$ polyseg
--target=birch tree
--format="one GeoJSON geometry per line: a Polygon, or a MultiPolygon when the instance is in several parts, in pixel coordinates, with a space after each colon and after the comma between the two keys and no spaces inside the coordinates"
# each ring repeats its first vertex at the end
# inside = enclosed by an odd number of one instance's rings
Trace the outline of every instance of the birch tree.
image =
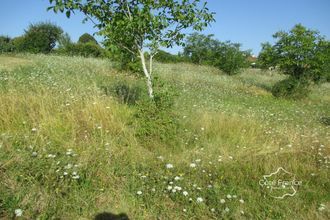
{"type": "Polygon", "coordinates": [[[55,13],[60,12],[66,13],[67,17],[76,11],[82,12],[86,15],[85,21],[91,20],[99,30],[98,34],[104,36],[107,43],[115,45],[125,50],[140,59],[147,84],[149,97],[153,99],[152,74],[152,60],[159,47],[164,47],[168,48],[177,45],[182,45],[185,35],[182,30],[189,28],[200,32],[214,20],[214,13],[211,13],[207,7],[207,2],[203,0],[49,0],[51,5],[47,10],[53,10],[55,13]],[[149,66],[148,64],[145,55],[145,51],[149,51],[149,66]]]}

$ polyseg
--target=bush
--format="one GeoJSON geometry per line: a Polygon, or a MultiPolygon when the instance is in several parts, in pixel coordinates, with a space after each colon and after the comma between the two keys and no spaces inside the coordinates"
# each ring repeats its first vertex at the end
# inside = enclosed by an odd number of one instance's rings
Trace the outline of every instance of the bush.
{"type": "Polygon", "coordinates": [[[24,44],[25,40],[24,36],[20,36],[12,39],[12,43],[14,47],[14,51],[17,52],[24,52],[24,44]]]}
{"type": "Polygon", "coordinates": [[[120,81],[116,83],[114,87],[114,91],[116,95],[120,102],[130,105],[133,105],[137,103],[137,102],[140,98],[142,91],[141,86],[135,84],[131,85],[126,81],[120,81]]]}
{"type": "Polygon", "coordinates": [[[174,55],[170,53],[166,52],[162,50],[159,50],[157,54],[154,57],[155,60],[162,63],[175,63],[182,62],[183,60],[182,58],[177,55],[174,55]]]}
{"type": "Polygon", "coordinates": [[[173,110],[174,98],[177,94],[175,88],[171,86],[166,84],[157,78],[154,78],[154,87],[155,89],[154,98],[152,101],[149,97],[139,101],[137,107],[137,111],[135,115],[136,121],[137,131],[136,135],[140,138],[145,142],[158,140],[159,141],[167,143],[177,140],[176,136],[178,135],[179,130],[179,124],[177,120],[177,116],[173,110]]]}
{"type": "Polygon", "coordinates": [[[239,73],[240,69],[248,67],[249,65],[248,57],[251,56],[249,51],[241,51],[241,45],[237,43],[232,43],[229,41],[225,42],[221,42],[217,39],[213,39],[213,35],[206,36],[198,33],[192,33],[187,39],[184,49],[184,55],[190,59],[193,63],[198,64],[205,64],[215,66],[229,75],[233,75],[239,73]]]}
{"type": "Polygon", "coordinates": [[[111,80],[110,85],[101,85],[105,83],[102,80],[100,88],[101,88],[106,95],[111,96],[113,96],[117,98],[119,102],[130,105],[134,105],[140,100],[143,93],[144,88],[142,84],[143,83],[135,82],[137,81],[131,82],[125,79],[121,79],[114,82],[112,81],[111,80]]]}
{"type": "Polygon", "coordinates": [[[290,77],[286,79],[275,84],[272,89],[272,94],[276,97],[280,97],[292,99],[300,99],[304,98],[308,95],[309,91],[309,83],[307,79],[297,79],[294,77],[290,77]]]}
{"type": "Polygon", "coordinates": [[[60,37],[63,32],[63,30],[59,27],[54,24],[46,22],[45,23],[41,22],[42,23],[32,24],[30,25],[23,36],[23,38],[20,38],[20,42],[19,48],[18,46],[19,51],[34,53],[49,53],[55,46],[60,37]]]}
{"type": "Polygon", "coordinates": [[[246,51],[241,51],[240,48],[241,45],[236,43],[226,42],[225,43],[221,43],[221,44],[218,48],[215,56],[217,57],[215,65],[217,67],[224,72],[229,75],[233,75],[239,73],[240,70],[249,66],[248,57],[250,52],[246,51]]]}
{"type": "Polygon", "coordinates": [[[11,52],[15,51],[14,50],[14,46],[12,41],[10,37],[6,36],[0,36],[0,53],[11,52]]]}
{"type": "Polygon", "coordinates": [[[59,48],[57,51],[58,53],[67,55],[72,56],[94,57],[105,57],[106,51],[101,47],[91,42],[87,43],[83,43],[85,44],[80,43],[74,44],[69,44],[65,47],[63,48],[59,48]]]}
{"type": "Polygon", "coordinates": [[[79,37],[78,43],[84,44],[87,43],[93,43],[98,45],[98,43],[94,37],[87,33],[85,33],[79,37]]]}

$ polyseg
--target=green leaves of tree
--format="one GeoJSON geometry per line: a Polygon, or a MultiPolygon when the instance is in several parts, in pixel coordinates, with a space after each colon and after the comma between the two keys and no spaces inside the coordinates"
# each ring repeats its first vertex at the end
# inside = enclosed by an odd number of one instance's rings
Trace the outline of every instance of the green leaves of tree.
{"type": "Polygon", "coordinates": [[[184,55],[190,58],[193,63],[200,64],[206,64],[218,67],[220,69],[226,73],[230,75],[238,73],[240,69],[245,67],[248,65],[247,58],[251,53],[248,51],[241,51],[240,47],[241,45],[237,43],[225,42],[221,42],[213,38],[213,35],[204,35],[196,33],[192,33],[187,39],[186,44],[184,48],[184,55]]]}
{"type": "Polygon", "coordinates": [[[325,73],[324,66],[325,60],[327,59],[326,50],[327,41],[320,35],[318,31],[308,29],[300,24],[293,27],[289,32],[279,31],[273,35],[276,41],[272,47],[269,43],[263,45],[263,49],[259,57],[264,64],[265,65],[269,65],[278,66],[281,71],[298,79],[301,78],[307,78],[315,80],[322,78],[321,75],[325,73]]]}
{"type": "Polygon", "coordinates": [[[191,27],[195,30],[199,31],[206,27],[209,23],[214,21],[214,13],[211,13],[207,7],[207,3],[201,0],[109,0],[91,0],[87,1],[75,0],[48,0],[52,6],[47,9],[52,10],[56,13],[65,11],[67,17],[70,17],[71,13],[75,10],[83,12],[87,18],[93,21],[100,31],[99,33],[106,37],[107,44],[115,44],[126,49],[134,54],[136,50],[141,49],[150,41],[156,41],[160,45],[167,47],[171,47],[176,44],[181,44],[185,36],[181,30],[191,27]],[[129,46],[133,46],[133,48],[126,48],[129,46]],[[199,6],[204,2],[201,7],[199,6]]]}

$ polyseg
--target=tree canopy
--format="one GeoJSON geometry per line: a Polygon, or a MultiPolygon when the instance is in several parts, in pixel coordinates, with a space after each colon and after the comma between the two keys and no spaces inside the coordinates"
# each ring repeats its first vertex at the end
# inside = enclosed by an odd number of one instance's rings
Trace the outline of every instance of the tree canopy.
{"type": "Polygon", "coordinates": [[[25,32],[23,36],[22,43],[20,46],[20,50],[33,53],[49,53],[56,45],[56,43],[59,39],[63,31],[60,27],[54,24],[47,22],[40,22],[42,23],[31,24],[25,32]]]}
{"type": "Polygon", "coordinates": [[[210,22],[214,21],[213,15],[207,7],[206,1],[200,0],[110,0],[106,1],[102,0],[92,0],[88,1],[74,0],[49,0],[52,6],[48,8],[50,10],[64,12],[69,18],[73,11],[77,10],[83,12],[86,16],[85,20],[91,20],[100,31],[97,33],[104,36],[106,45],[115,45],[140,58],[143,70],[147,80],[149,96],[153,98],[151,78],[152,68],[152,59],[157,50],[160,46],[167,47],[171,47],[175,45],[181,45],[185,35],[182,30],[188,28],[192,28],[193,30],[200,31],[207,26],[210,22]],[[150,52],[150,62],[149,71],[147,68],[144,55],[144,48],[148,48],[150,52]]]}
{"type": "Polygon", "coordinates": [[[220,69],[226,73],[230,75],[238,73],[240,69],[246,67],[248,63],[248,57],[251,53],[248,51],[242,51],[240,43],[233,43],[229,41],[223,42],[213,38],[213,35],[205,35],[197,33],[193,33],[187,37],[186,43],[184,49],[184,55],[188,57],[193,63],[200,64],[205,64],[214,66],[220,69]]]}
{"type": "Polygon", "coordinates": [[[274,34],[275,43],[272,47],[270,44],[265,44],[261,53],[261,56],[266,64],[276,65],[282,72],[298,79],[302,78],[306,78],[315,80],[320,79],[322,74],[324,74],[324,68],[327,57],[326,50],[328,44],[324,37],[320,35],[318,31],[309,29],[300,24],[296,25],[288,32],[280,31],[274,34]]]}
{"type": "Polygon", "coordinates": [[[93,43],[98,45],[98,43],[95,38],[91,35],[87,33],[85,33],[79,37],[78,43],[93,43]]]}

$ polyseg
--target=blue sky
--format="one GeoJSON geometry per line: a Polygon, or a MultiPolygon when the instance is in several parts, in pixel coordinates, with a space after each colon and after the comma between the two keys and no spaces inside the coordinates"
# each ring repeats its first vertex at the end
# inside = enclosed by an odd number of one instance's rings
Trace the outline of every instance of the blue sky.
{"type": "MultiPolygon", "coordinates": [[[[202,33],[209,34],[213,34],[222,41],[227,40],[242,43],[244,49],[252,49],[256,55],[260,50],[260,43],[268,41],[272,42],[272,34],[280,30],[288,30],[298,23],[301,23],[310,28],[319,30],[328,40],[330,37],[330,0],[208,0],[210,10],[216,13],[216,21],[202,33]]],[[[49,5],[49,0],[0,0],[0,35],[7,35],[15,37],[23,34],[26,27],[31,23],[42,21],[50,21],[62,27],[64,31],[69,33],[72,39],[76,41],[80,35],[86,32],[91,34],[95,32],[92,22],[82,23],[83,15],[78,13],[69,19],[66,18],[64,14],[55,14],[52,12],[47,12],[46,9],[49,5]]],[[[179,46],[168,50],[169,52],[176,53],[180,50],[179,46]]]]}

